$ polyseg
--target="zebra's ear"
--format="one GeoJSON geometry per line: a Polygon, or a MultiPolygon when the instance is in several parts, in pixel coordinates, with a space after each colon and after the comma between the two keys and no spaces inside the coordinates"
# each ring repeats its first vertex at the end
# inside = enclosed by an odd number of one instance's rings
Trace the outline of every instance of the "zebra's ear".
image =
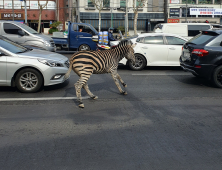
{"type": "Polygon", "coordinates": [[[131,46],[133,48],[138,44],[136,43],[131,46]]]}

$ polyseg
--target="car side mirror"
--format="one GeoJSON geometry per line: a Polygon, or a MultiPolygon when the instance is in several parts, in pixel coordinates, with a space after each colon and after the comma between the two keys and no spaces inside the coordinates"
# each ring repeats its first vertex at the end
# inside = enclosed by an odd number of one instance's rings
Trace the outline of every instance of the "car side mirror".
{"type": "Polygon", "coordinates": [[[1,52],[0,51],[0,56],[4,56],[5,54],[1,52]]]}
{"type": "Polygon", "coordinates": [[[220,43],[220,46],[222,46],[222,40],[220,43]]]}
{"type": "Polygon", "coordinates": [[[18,30],[18,34],[22,36],[26,35],[24,34],[26,33],[22,30],[18,30]]]}

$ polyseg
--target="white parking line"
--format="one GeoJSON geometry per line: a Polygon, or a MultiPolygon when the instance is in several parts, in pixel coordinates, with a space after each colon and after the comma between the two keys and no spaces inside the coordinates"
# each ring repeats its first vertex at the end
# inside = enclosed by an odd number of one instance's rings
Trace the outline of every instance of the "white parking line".
{"type": "MultiPolygon", "coordinates": [[[[29,101],[27,100],[31,101],[29,100],[34,101],[39,101],[43,100],[41,101],[50,100],[68,100],[77,99],[77,97],[47,97],[45,98],[4,98],[0,99],[0,102],[5,101],[29,101]]],[[[82,97],[82,99],[87,99],[91,97],[86,96],[88,97],[82,97]]]]}

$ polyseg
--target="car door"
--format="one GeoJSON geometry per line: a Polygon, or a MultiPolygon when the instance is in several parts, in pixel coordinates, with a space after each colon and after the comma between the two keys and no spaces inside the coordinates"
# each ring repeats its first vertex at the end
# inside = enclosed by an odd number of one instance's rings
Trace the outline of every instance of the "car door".
{"type": "Polygon", "coordinates": [[[69,43],[70,48],[78,48],[79,47],[78,40],[78,25],[74,23],[72,26],[72,28],[69,28],[69,33],[68,31],[69,37],[69,41],[70,45],[69,43]]]}
{"type": "Polygon", "coordinates": [[[26,35],[22,36],[18,34],[18,31],[21,30],[22,30],[22,29],[15,25],[11,23],[4,23],[3,25],[3,29],[5,33],[4,36],[9,39],[19,44],[24,44],[26,41],[26,35]]]}
{"type": "Polygon", "coordinates": [[[83,45],[84,44],[89,46],[89,47],[93,45],[94,42],[92,41],[92,37],[94,33],[94,32],[89,26],[85,25],[82,25],[80,24],[79,23],[78,28],[82,28],[82,32],[79,31],[78,34],[78,43],[79,45],[83,45]]]}
{"type": "Polygon", "coordinates": [[[186,42],[185,40],[178,37],[172,36],[166,36],[165,35],[166,39],[168,45],[167,46],[169,53],[168,51],[167,61],[167,65],[170,66],[180,66],[179,59],[182,51],[182,47],[185,42],[186,42]]]}
{"type": "Polygon", "coordinates": [[[165,43],[162,35],[157,35],[159,36],[146,36],[144,39],[144,43],[140,44],[140,48],[142,52],[143,51],[145,56],[146,56],[147,61],[147,65],[162,66],[166,65],[167,61],[168,51],[167,45],[165,43]]]}
{"type": "Polygon", "coordinates": [[[7,58],[6,54],[0,49],[0,85],[5,85],[6,83],[6,72],[7,58]]]}

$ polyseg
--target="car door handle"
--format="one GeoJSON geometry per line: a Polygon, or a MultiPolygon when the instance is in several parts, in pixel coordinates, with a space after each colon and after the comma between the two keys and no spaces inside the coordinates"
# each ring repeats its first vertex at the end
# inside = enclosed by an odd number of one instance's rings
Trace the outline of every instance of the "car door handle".
{"type": "Polygon", "coordinates": [[[175,49],[174,47],[172,47],[168,49],[172,50],[176,50],[175,49]]]}
{"type": "Polygon", "coordinates": [[[148,47],[141,47],[144,49],[148,49],[148,47]]]}

